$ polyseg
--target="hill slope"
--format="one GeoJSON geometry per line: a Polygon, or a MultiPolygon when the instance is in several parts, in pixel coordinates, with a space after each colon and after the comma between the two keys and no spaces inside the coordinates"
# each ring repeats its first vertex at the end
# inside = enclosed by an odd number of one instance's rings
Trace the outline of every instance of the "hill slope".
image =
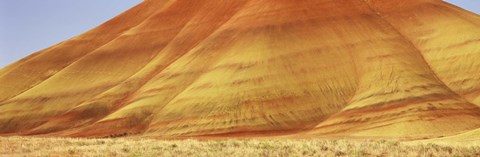
{"type": "Polygon", "coordinates": [[[197,0],[148,0],[95,29],[32,55],[0,70],[0,134],[89,137],[118,136],[137,134],[144,136],[228,136],[305,135],[309,136],[338,135],[346,136],[427,137],[445,136],[480,128],[480,48],[480,17],[438,0],[409,0],[398,2],[383,0],[235,0],[197,0]]]}

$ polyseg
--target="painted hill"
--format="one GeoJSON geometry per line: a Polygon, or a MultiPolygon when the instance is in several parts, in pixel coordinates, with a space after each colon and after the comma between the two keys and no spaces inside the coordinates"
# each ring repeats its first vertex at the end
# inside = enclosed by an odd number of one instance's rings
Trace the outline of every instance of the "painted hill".
{"type": "Polygon", "coordinates": [[[439,0],[301,0],[147,0],[137,6],[90,31],[34,54],[0,70],[0,135],[27,135],[93,137],[135,135],[150,137],[210,136],[264,136],[268,135],[307,136],[428,137],[447,136],[480,128],[480,17],[439,0]]]}

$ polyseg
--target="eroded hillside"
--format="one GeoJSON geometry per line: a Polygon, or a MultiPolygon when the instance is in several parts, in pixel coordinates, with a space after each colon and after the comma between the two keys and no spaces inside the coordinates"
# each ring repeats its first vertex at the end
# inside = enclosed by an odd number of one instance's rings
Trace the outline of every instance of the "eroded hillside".
{"type": "Polygon", "coordinates": [[[222,0],[146,0],[137,6],[90,31],[34,54],[0,70],[0,135],[27,135],[89,137],[136,135],[151,137],[207,136],[324,136],[437,137],[457,134],[480,128],[480,17],[439,0],[410,0],[398,1],[376,0],[222,0]]]}

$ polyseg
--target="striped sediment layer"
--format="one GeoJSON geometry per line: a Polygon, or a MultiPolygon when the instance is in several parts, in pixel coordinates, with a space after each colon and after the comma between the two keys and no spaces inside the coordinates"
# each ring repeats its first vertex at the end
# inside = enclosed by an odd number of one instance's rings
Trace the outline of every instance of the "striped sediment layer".
{"type": "Polygon", "coordinates": [[[299,136],[419,137],[432,137],[447,136],[480,128],[480,29],[480,17],[439,0],[411,0],[399,1],[377,0],[196,0],[146,0],[137,6],[90,31],[36,53],[0,70],[0,134],[83,137],[95,137],[137,135],[148,137],[176,137],[299,136]]]}

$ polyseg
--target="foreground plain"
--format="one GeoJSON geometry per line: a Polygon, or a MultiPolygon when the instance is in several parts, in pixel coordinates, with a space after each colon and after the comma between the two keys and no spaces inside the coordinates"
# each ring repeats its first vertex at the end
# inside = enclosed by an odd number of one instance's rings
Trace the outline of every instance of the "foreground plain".
{"type": "Polygon", "coordinates": [[[202,141],[189,139],[185,140],[162,140],[121,138],[115,139],[79,139],[57,138],[7,137],[0,137],[0,156],[56,157],[60,156],[64,157],[69,156],[123,156],[129,157],[172,156],[241,156],[249,157],[262,156],[360,156],[465,156],[480,156],[480,142],[475,143],[452,145],[448,146],[440,143],[406,142],[383,140],[329,140],[323,139],[308,140],[280,139],[272,140],[268,139],[254,140],[214,140],[202,141]]]}

